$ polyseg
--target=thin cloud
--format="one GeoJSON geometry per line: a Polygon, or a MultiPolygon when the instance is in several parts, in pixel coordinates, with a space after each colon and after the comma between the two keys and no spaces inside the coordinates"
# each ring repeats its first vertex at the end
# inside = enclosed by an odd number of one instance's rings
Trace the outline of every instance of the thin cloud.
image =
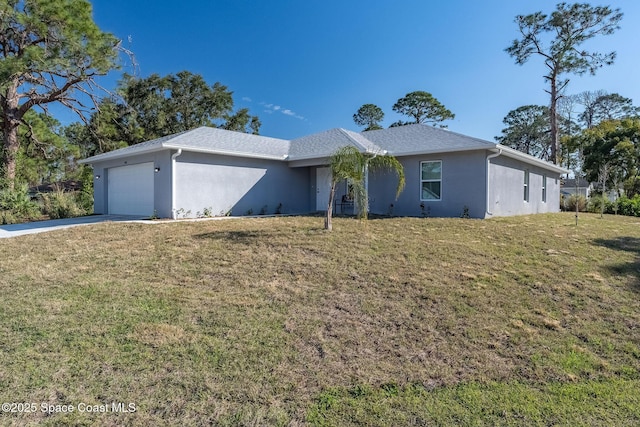
{"type": "Polygon", "coordinates": [[[301,120],[305,120],[304,116],[302,116],[290,109],[281,107],[280,105],[276,105],[272,103],[261,102],[260,105],[265,106],[264,112],[270,114],[275,112],[279,112],[287,116],[295,118],[301,120]]]}
{"type": "Polygon", "coordinates": [[[242,100],[246,102],[252,102],[252,99],[248,97],[242,97],[242,100]]]}

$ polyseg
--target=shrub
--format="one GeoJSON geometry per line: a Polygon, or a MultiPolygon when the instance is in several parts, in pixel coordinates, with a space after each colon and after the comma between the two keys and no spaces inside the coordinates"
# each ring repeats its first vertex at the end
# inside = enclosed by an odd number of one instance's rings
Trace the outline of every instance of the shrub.
{"type": "Polygon", "coordinates": [[[616,210],[616,202],[612,202],[607,198],[600,195],[595,195],[590,197],[587,204],[587,208],[588,212],[596,213],[600,213],[602,208],[602,204],[604,203],[604,213],[613,214],[616,210]]]}
{"type": "Polygon", "coordinates": [[[0,191],[0,211],[2,211],[2,218],[0,218],[3,224],[27,221],[39,217],[39,210],[37,204],[32,200],[28,193],[28,189],[26,185],[22,185],[12,189],[5,189],[0,191]]]}
{"type": "Polygon", "coordinates": [[[623,215],[640,217],[640,195],[636,195],[632,198],[622,197],[617,201],[618,205],[618,213],[623,215]]]}
{"type": "Polygon", "coordinates": [[[42,193],[41,195],[43,213],[53,219],[67,218],[85,215],[86,211],[79,204],[74,194],[70,193],[66,193],[61,190],[60,190],[49,193],[42,193]]]}
{"type": "Polygon", "coordinates": [[[580,212],[585,212],[587,205],[587,200],[584,196],[580,195],[572,195],[565,199],[565,210],[570,211],[576,211],[576,203],[580,212]]]}
{"type": "Polygon", "coordinates": [[[84,212],[89,213],[93,212],[94,208],[93,189],[93,184],[94,176],[92,168],[87,165],[82,165],[83,168],[78,179],[81,181],[81,187],[80,191],[73,193],[77,204],[84,212]]]}
{"type": "Polygon", "coordinates": [[[0,211],[0,225],[13,224],[19,222],[20,222],[16,216],[10,211],[5,210],[1,210],[3,211],[0,211]]]}
{"type": "Polygon", "coordinates": [[[627,196],[632,198],[636,195],[640,194],[640,177],[632,177],[627,180],[623,185],[624,191],[627,196]]]}

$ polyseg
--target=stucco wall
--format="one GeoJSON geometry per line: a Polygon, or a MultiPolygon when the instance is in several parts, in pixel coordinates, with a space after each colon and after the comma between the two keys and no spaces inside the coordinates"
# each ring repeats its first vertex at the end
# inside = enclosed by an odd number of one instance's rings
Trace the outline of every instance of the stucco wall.
{"type": "Polygon", "coordinates": [[[495,216],[505,216],[552,212],[559,212],[560,178],[559,174],[503,156],[499,156],[491,160],[490,177],[489,211],[495,216]],[[524,200],[524,170],[529,170],[529,201],[524,200]],[[546,203],[542,199],[542,179],[546,174],[547,194],[546,203]]]}
{"type": "Polygon", "coordinates": [[[171,168],[170,151],[161,151],[159,152],[133,156],[127,158],[101,162],[92,164],[94,174],[94,212],[100,214],[108,214],[108,190],[107,192],[109,168],[131,165],[149,162],[153,162],[155,167],[161,169],[156,173],[154,173],[154,205],[157,215],[161,217],[171,217],[171,178],[170,174],[171,168]]]}
{"type": "Polygon", "coordinates": [[[390,214],[404,216],[460,217],[463,213],[466,205],[469,209],[469,216],[475,218],[483,218],[485,211],[485,188],[486,184],[485,173],[485,151],[471,151],[473,152],[439,154],[402,157],[398,159],[404,167],[406,182],[405,188],[397,200],[394,200],[397,181],[395,174],[384,173],[370,174],[369,183],[370,205],[370,212],[380,214],[390,214]],[[441,200],[421,200],[421,161],[442,160],[441,200]],[[419,205],[424,204],[424,209],[419,205]]]}
{"type": "Polygon", "coordinates": [[[310,211],[309,200],[309,172],[307,168],[292,169],[283,161],[244,158],[187,152],[183,152],[176,160],[176,192],[175,207],[179,217],[195,217],[198,212],[203,213],[205,209],[210,209],[213,215],[223,215],[229,212],[233,215],[245,215],[250,212],[255,215],[262,213],[273,214],[279,209],[281,213],[306,213],[310,211]]]}

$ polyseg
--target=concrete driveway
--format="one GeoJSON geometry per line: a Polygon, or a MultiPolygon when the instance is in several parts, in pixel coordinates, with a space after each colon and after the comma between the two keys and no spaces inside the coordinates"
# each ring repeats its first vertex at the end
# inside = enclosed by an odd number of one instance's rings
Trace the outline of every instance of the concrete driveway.
{"type": "Polygon", "coordinates": [[[92,215],[90,216],[53,220],[41,221],[27,223],[6,225],[0,226],[0,238],[7,238],[30,234],[46,232],[54,230],[68,228],[82,225],[86,225],[109,221],[120,222],[141,222],[145,223],[152,222],[139,216],[115,215],[92,215]]]}

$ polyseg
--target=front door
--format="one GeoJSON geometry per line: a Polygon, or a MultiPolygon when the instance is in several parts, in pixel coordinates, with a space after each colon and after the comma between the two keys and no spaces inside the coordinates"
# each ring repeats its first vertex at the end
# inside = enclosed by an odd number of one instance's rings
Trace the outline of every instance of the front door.
{"type": "Polygon", "coordinates": [[[331,172],[329,167],[322,167],[316,169],[316,210],[321,211],[326,211],[328,206],[330,190],[331,186],[331,172]]]}

